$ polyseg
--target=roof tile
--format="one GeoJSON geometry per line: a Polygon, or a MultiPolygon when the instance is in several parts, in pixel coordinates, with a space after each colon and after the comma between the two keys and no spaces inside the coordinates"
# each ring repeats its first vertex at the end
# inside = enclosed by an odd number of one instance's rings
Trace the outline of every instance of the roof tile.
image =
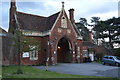
{"type": "Polygon", "coordinates": [[[48,17],[45,17],[36,15],[28,14],[20,12],[17,11],[17,18],[20,24],[20,28],[25,30],[29,30],[38,31],[42,32],[50,30],[55,22],[60,12],[59,12],[48,17]]]}

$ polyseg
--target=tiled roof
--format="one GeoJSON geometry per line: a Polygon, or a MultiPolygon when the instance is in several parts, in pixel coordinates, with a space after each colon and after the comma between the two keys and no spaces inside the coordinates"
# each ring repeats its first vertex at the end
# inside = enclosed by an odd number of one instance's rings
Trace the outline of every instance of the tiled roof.
{"type": "Polygon", "coordinates": [[[40,31],[42,32],[50,30],[55,22],[55,21],[57,18],[60,12],[59,12],[48,17],[45,17],[36,15],[28,14],[20,12],[17,11],[17,18],[20,25],[20,28],[26,30],[40,31]]]}
{"type": "Polygon", "coordinates": [[[4,34],[8,33],[3,29],[0,27],[0,33],[6,33],[4,34]]]}
{"type": "Polygon", "coordinates": [[[61,12],[57,12],[57,13],[52,15],[47,18],[47,19],[46,29],[44,30],[50,30],[55,22],[57,18],[60,13],[61,12]]]}

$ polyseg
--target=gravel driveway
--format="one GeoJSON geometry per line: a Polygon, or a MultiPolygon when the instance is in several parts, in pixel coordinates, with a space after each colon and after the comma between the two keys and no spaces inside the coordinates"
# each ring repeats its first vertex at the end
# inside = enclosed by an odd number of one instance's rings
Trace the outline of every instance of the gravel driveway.
{"type": "MultiPolygon", "coordinates": [[[[101,65],[103,64],[93,63],[60,63],[57,65],[53,66],[49,66],[48,69],[50,71],[62,73],[67,74],[83,75],[95,76],[99,76],[112,77],[119,77],[120,79],[120,66],[119,68],[115,66],[101,65]]],[[[34,66],[39,69],[45,70],[45,66],[34,66]]]]}

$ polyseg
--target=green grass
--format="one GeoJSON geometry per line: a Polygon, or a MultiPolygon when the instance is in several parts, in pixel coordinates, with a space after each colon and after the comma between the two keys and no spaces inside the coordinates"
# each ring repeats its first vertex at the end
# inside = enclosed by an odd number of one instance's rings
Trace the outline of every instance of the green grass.
{"type": "Polygon", "coordinates": [[[1,68],[3,69],[2,73],[3,71],[2,77],[5,78],[105,78],[107,77],[102,77],[92,76],[88,76],[78,75],[64,74],[54,72],[41,70],[39,69],[37,69],[31,66],[21,66],[23,73],[24,74],[16,74],[17,66],[8,66],[1,68]]]}

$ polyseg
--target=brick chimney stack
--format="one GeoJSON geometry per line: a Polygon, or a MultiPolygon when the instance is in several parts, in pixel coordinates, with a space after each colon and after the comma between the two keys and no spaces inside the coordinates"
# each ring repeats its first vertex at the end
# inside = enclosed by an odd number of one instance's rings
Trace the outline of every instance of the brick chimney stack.
{"type": "Polygon", "coordinates": [[[90,42],[92,42],[93,38],[92,37],[93,35],[91,30],[89,33],[90,38],[90,42]]]}
{"type": "Polygon", "coordinates": [[[11,8],[14,7],[16,8],[16,0],[11,0],[11,8]]]}
{"type": "Polygon", "coordinates": [[[69,10],[69,16],[72,23],[75,23],[74,16],[74,9],[73,8],[69,10]]]}
{"type": "Polygon", "coordinates": [[[14,33],[13,32],[13,28],[15,27],[14,23],[15,21],[14,14],[16,11],[16,0],[11,0],[10,4],[10,8],[9,12],[10,10],[9,15],[9,28],[8,32],[14,33]]]}

